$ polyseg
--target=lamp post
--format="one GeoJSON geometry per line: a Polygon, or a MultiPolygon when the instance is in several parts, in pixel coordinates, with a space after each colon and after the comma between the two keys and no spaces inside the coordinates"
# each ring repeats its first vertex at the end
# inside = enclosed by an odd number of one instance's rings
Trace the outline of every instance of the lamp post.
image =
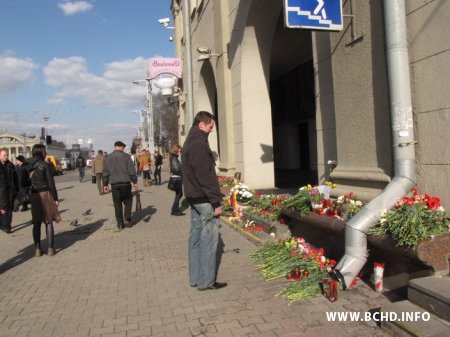
{"type": "MultiPolygon", "coordinates": [[[[147,88],[146,93],[146,109],[142,111],[147,111],[147,123],[143,123],[144,130],[147,129],[148,131],[148,145],[149,151],[154,152],[154,143],[153,136],[154,138],[153,121],[153,107],[152,92],[151,79],[148,78],[144,80],[136,80],[131,83],[138,85],[139,85],[145,81],[146,87],[147,88]]],[[[145,135],[145,130],[144,133],[145,135]]]]}
{"type": "Polygon", "coordinates": [[[184,32],[186,51],[186,58],[185,58],[187,70],[187,81],[185,90],[187,94],[185,127],[187,130],[191,125],[193,121],[194,117],[193,92],[193,86],[192,63],[192,54],[190,21],[190,0],[183,0],[183,14],[184,28],[184,32]]]}

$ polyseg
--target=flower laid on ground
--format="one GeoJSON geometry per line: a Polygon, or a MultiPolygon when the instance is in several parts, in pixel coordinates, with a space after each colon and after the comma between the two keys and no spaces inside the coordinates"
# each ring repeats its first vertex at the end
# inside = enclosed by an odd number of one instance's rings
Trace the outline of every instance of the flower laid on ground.
{"type": "Polygon", "coordinates": [[[448,233],[450,228],[450,220],[444,209],[440,204],[440,199],[434,196],[430,196],[427,194],[419,194],[417,189],[412,189],[410,194],[397,201],[393,209],[383,211],[378,225],[370,230],[369,234],[379,235],[390,234],[398,246],[402,245],[407,246],[414,246],[419,242],[428,238],[448,233]]]}
{"type": "Polygon", "coordinates": [[[250,201],[253,196],[253,194],[249,189],[249,187],[241,183],[239,183],[234,185],[230,191],[230,195],[232,195],[235,191],[236,193],[236,199],[238,203],[246,203],[250,201]]]}
{"type": "Polygon", "coordinates": [[[235,180],[234,177],[228,176],[219,176],[217,177],[220,188],[221,187],[233,186],[231,185],[235,184],[235,180]]]}
{"type": "Polygon", "coordinates": [[[287,197],[283,195],[269,195],[258,193],[254,193],[254,195],[250,202],[249,206],[247,209],[247,211],[268,220],[275,221],[280,219],[280,214],[284,207],[284,203],[287,197]]]}
{"type": "Polygon", "coordinates": [[[251,255],[257,262],[257,268],[264,279],[269,280],[284,277],[288,280],[302,282],[301,285],[290,286],[280,294],[292,301],[309,298],[320,293],[319,282],[315,282],[329,275],[328,274],[336,264],[336,261],[328,259],[325,257],[323,248],[316,249],[302,238],[292,238],[291,240],[281,241],[267,245],[258,250],[251,255]]]}

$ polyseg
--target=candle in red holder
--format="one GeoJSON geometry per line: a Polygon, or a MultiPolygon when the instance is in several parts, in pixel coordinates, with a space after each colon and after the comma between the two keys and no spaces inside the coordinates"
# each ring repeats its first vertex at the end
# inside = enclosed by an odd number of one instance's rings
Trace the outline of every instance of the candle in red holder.
{"type": "Polygon", "coordinates": [[[322,279],[323,285],[324,293],[327,299],[331,301],[332,302],[336,301],[338,299],[337,284],[336,280],[335,280],[331,278],[324,278],[322,279]]]}
{"type": "Polygon", "coordinates": [[[289,281],[292,281],[294,277],[293,278],[293,274],[294,273],[290,272],[286,275],[286,279],[289,281]]]}
{"type": "Polygon", "coordinates": [[[302,279],[301,271],[300,270],[297,266],[295,269],[294,276],[295,280],[299,281],[300,280],[302,279]]]}

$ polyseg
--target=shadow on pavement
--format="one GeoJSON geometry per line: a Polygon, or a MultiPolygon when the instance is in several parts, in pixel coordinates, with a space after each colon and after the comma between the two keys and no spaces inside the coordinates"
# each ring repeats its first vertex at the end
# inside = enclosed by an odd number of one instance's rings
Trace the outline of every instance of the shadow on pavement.
{"type": "MultiPolygon", "coordinates": [[[[73,245],[76,242],[85,239],[103,226],[107,219],[101,219],[92,223],[80,226],[72,230],[56,234],[54,239],[57,254],[73,245]]],[[[0,265],[0,274],[1,274],[22,264],[30,259],[35,257],[35,247],[33,243],[18,252],[16,256],[8,260],[0,265]]],[[[42,247],[47,247],[47,245],[45,234],[45,226],[43,225],[40,230],[44,232],[41,238],[42,247]]],[[[30,235],[30,242],[34,241],[30,235]]],[[[23,225],[28,223],[24,223],[23,225]]]]}
{"type": "Polygon", "coordinates": [[[27,227],[31,225],[32,225],[32,224],[31,220],[24,222],[20,224],[12,226],[12,233],[14,233],[27,227]]]}
{"type": "Polygon", "coordinates": [[[152,215],[156,213],[156,208],[155,208],[152,206],[148,206],[144,208],[142,208],[142,210],[138,212],[134,212],[132,216],[134,225],[141,221],[148,222],[151,220],[152,215]]]}
{"type": "Polygon", "coordinates": [[[74,188],[74,186],[69,186],[67,187],[58,189],[58,191],[60,191],[74,188]]]}
{"type": "Polygon", "coordinates": [[[219,231],[218,239],[218,243],[216,255],[216,280],[217,278],[217,277],[223,254],[224,254],[225,250],[224,251],[225,245],[223,241],[221,235],[219,231]]]}

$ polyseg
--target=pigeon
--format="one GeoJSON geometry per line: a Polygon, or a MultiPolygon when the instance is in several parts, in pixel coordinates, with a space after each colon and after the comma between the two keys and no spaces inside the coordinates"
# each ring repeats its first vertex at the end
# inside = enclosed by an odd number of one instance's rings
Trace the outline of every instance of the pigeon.
{"type": "Polygon", "coordinates": [[[74,227],[78,225],[78,220],[76,219],[74,220],[72,220],[69,224],[74,227]]]}
{"type": "Polygon", "coordinates": [[[92,214],[91,213],[91,209],[86,210],[82,215],[85,216],[92,214]]]}

